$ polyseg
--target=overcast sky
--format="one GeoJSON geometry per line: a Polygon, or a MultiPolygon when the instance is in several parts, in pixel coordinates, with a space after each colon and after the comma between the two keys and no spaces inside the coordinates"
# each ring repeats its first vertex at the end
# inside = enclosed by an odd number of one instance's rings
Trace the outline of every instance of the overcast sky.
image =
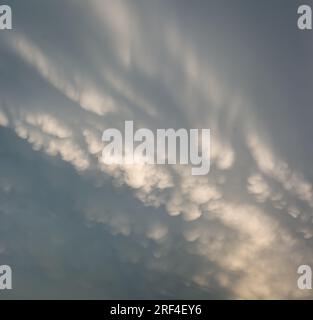
{"type": "Polygon", "coordinates": [[[13,30],[0,32],[0,264],[9,264],[13,270],[13,290],[0,296],[19,298],[180,298],[229,299],[310,298],[313,293],[297,290],[297,267],[302,264],[313,265],[313,125],[313,63],[313,31],[300,31],[297,27],[297,8],[303,1],[291,0],[260,1],[256,0],[160,0],[156,1],[130,0],[53,0],[8,0],[13,12],[13,30]],[[104,129],[123,128],[125,120],[133,120],[136,128],[211,128],[211,172],[204,176],[191,176],[189,166],[169,165],[128,165],[105,166],[98,161],[103,145],[101,138],[104,129]]]}

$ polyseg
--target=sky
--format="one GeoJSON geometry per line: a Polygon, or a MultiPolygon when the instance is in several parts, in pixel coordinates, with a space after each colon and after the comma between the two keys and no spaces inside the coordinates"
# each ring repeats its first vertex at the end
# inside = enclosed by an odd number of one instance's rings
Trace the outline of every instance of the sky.
{"type": "Polygon", "coordinates": [[[312,292],[297,289],[297,266],[304,264],[313,265],[313,128],[312,124],[313,112],[313,31],[300,31],[297,27],[297,10],[302,1],[292,0],[259,1],[255,0],[157,0],[75,0],[7,0],[13,11],[13,30],[0,31],[0,264],[11,265],[13,273],[13,290],[0,293],[0,298],[33,299],[285,299],[313,298],[312,292]],[[187,165],[104,165],[99,159],[103,148],[102,131],[108,128],[123,128],[125,120],[133,120],[136,128],[187,128],[209,128],[211,132],[211,171],[205,176],[192,176],[187,165]]]}

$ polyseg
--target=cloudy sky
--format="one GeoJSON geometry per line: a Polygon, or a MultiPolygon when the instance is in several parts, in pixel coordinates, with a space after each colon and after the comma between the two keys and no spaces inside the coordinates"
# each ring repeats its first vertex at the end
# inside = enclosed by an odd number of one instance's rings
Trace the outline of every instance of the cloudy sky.
{"type": "Polygon", "coordinates": [[[312,298],[312,292],[297,290],[297,267],[302,264],[313,265],[313,128],[312,124],[313,112],[313,32],[297,30],[297,8],[302,2],[295,0],[260,1],[256,0],[160,0],[156,1],[136,0],[53,0],[7,0],[13,11],[13,31],[0,31],[0,264],[9,264],[13,270],[13,291],[0,293],[2,297],[19,298],[135,299],[140,298],[263,299],[312,298]],[[103,129],[124,127],[124,120],[133,120],[137,128],[211,128],[211,172],[204,176],[191,176],[189,166],[169,165],[102,165],[99,160],[103,146],[101,139],[103,129]]]}

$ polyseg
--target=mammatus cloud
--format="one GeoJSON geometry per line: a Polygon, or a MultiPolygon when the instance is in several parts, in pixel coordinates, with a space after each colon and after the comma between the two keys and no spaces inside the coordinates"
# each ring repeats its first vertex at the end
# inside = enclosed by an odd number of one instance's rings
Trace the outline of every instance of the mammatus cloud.
{"type": "MultiPolygon", "coordinates": [[[[82,2],[70,2],[66,8],[84,16],[86,28],[94,32],[86,34],[77,20],[72,22],[76,28],[71,28],[54,43],[41,39],[36,20],[26,30],[19,28],[7,37],[2,45],[28,74],[30,84],[27,95],[15,87],[15,96],[2,91],[0,110],[0,125],[15,132],[16,136],[30,144],[34,151],[59,159],[76,169],[76,174],[92,186],[80,199],[80,209],[86,222],[102,226],[111,236],[116,255],[128,264],[143,268],[147,283],[153,284],[156,295],[175,296],[175,290],[158,279],[159,275],[166,275],[178,282],[185,297],[190,297],[193,292],[204,292],[204,296],[214,296],[239,299],[260,298],[292,298],[309,297],[309,293],[300,291],[296,288],[297,266],[303,263],[313,263],[311,239],[313,235],[312,218],[313,197],[311,181],[288,164],[288,159],[282,160],[272,152],[271,142],[256,129],[252,130],[255,110],[254,101],[240,84],[244,79],[224,75],[214,63],[220,59],[209,44],[203,43],[203,30],[197,39],[190,37],[181,20],[162,2],[158,5],[141,5],[131,1],[92,1],[87,6],[92,9],[86,14],[82,2]],[[101,162],[102,131],[110,127],[121,128],[125,120],[133,120],[138,127],[155,128],[173,127],[210,128],[212,139],[211,155],[212,169],[207,176],[191,176],[189,166],[169,165],[106,165],[101,162]],[[103,192],[130,192],[130,198],[124,194],[120,200],[104,198],[103,192]],[[82,51],[67,51],[66,41],[78,46],[82,40],[82,51]],[[136,203],[136,207],[127,206],[127,201],[136,203]],[[120,238],[126,238],[127,246],[120,238]]],[[[0,186],[6,193],[17,188],[15,180],[3,179],[0,186]]],[[[48,35],[54,36],[51,26],[46,24],[42,27],[48,35]]],[[[1,207],[2,212],[19,210],[18,205],[13,208],[1,207]]],[[[212,36],[212,46],[216,43],[217,34],[212,36]]],[[[255,123],[255,128],[263,127],[264,123],[255,123]]]]}

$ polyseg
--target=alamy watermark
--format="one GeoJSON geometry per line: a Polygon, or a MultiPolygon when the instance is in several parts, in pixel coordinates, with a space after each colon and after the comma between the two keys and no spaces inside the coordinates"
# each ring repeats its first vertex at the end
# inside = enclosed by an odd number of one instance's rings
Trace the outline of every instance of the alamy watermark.
{"type": "Polygon", "coordinates": [[[312,288],[312,268],[308,265],[300,265],[298,268],[297,273],[300,275],[297,282],[298,288],[302,290],[311,290],[312,288]]]}
{"type": "Polygon", "coordinates": [[[0,30],[11,30],[12,28],[12,11],[10,6],[6,5],[0,5],[0,30]]]}
{"type": "Polygon", "coordinates": [[[6,265],[0,265],[0,290],[8,290],[12,289],[12,270],[10,266],[6,265]]]}
{"type": "MultiPolygon", "coordinates": [[[[299,5],[297,12],[300,16],[298,18],[297,25],[300,30],[312,30],[312,10],[311,6],[304,4],[300,6],[299,5]]],[[[11,30],[12,28],[12,11],[10,6],[6,5],[0,5],[0,30],[11,30]]]]}
{"type": "Polygon", "coordinates": [[[297,23],[299,29],[302,30],[312,30],[312,8],[308,5],[301,5],[300,7],[299,5],[298,11],[297,11],[300,16],[299,17],[297,23]]]}
{"type": "Polygon", "coordinates": [[[134,126],[133,121],[125,121],[124,134],[124,139],[120,130],[111,128],[104,131],[102,137],[102,141],[109,142],[104,148],[102,152],[102,162],[107,165],[114,164],[180,164],[185,165],[189,164],[193,165],[191,171],[192,175],[206,175],[210,169],[210,129],[190,129],[189,131],[185,129],[157,129],[155,134],[149,129],[144,128],[134,131],[134,126]]]}

